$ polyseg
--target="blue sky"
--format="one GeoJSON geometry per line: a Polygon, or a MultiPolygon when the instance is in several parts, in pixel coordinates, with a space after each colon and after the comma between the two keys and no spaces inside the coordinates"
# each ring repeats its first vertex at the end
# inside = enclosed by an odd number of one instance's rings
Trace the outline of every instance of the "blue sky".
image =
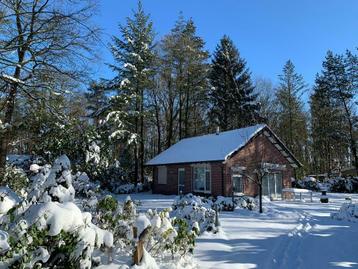
{"type": "MultiPolygon", "coordinates": [[[[322,62],[328,49],[341,53],[348,49],[352,50],[358,46],[358,0],[235,0],[142,0],[145,11],[151,15],[158,40],[172,28],[181,11],[186,18],[193,18],[199,35],[205,40],[207,49],[212,53],[220,38],[226,33],[233,39],[241,54],[246,59],[253,76],[267,78],[276,83],[283,66],[287,60],[291,59],[296,66],[297,71],[303,75],[307,83],[312,84],[316,73],[320,71],[322,62]]],[[[134,0],[101,0],[99,6],[99,13],[95,20],[104,31],[103,40],[108,45],[111,35],[119,35],[118,24],[125,22],[125,18],[131,15],[138,3],[134,0]]],[[[104,63],[112,63],[112,57],[107,48],[103,46],[100,52],[103,61],[96,66],[97,77],[112,78],[111,72],[104,63]]]]}

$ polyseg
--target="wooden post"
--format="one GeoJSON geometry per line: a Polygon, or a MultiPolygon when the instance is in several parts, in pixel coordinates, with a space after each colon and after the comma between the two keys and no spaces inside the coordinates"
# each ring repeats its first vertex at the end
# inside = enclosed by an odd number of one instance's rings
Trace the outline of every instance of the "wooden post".
{"type": "MultiPolygon", "coordinates": [[[[147,228],[143,230],[143,232],[139,235],[139,239],[133,255],[133,263],[139,266],[142,259],[144,250],[144,245],[145,243],[148,239],[151,233],[151,226],[148,226],[147,228]]],[[[133,230],[134,232],[134,229],[133,230]]],[[[137,234],[137,231],[136,232],[137,234]]]]}

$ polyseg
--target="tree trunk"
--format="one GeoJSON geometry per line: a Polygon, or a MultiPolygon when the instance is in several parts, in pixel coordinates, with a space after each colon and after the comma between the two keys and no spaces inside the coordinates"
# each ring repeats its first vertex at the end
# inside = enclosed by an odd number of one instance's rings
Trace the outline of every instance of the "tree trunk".
{"type": "Polygon", "coordinates": [[[262,213],[263,213],[262,202],[262,183],[260,183],[259,186],[259,212],[262,213]]]}
{"type": "Polygon", "coordinates": [[[144,94],[143,90],[141,90],[140,103],[140,182],[143,183],[144,183],[144,139],[145,141],[144,134],[144,94]]]}

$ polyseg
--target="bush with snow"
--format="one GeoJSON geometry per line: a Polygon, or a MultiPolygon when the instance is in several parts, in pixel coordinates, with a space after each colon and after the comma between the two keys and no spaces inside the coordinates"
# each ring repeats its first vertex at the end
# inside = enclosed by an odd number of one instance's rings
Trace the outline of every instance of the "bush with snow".
{"type": "Polygon", "coordinates": [[[74,189],[72,185],[72,178],[69,159],[64,155],[54,161],[53,166],[47,165],[41,168],[38,173],[31,179],[32,183],[26,200],[22,201],[11,189],[2,187],[2,199],[0,199],[0,206],[2,210],[2,215],[0,223],[0,250],[2,254],[0,258],[0,267],[19,268],[52,268],[56,265],[66,268],[91,268],[93,250],[97,248],[105,247],[109,248],[113,246],[113,234],[96,226],[92,221],[91,213],[84,213],[73,203],[74,197],[74,189]]]}
{"type": "Polygon", "coordinates": [[[182,219],[185,220],[189,228],[193,228],[195,227],[199,229],[199,232],[210,231],[216,231],[215,222],[215,211],[211,208],[213,203],[210,200],[202,199],[199,197],[192,194],[187,194],[182,197],[178,197],[174,202],[172,206],[173,209],[172,214],[174,216],[178,219],[182,219]]]}
{"type": "Polygon", "coordinates": [[[323,182],[319,182],[319,181],[311,177],[307,177],[300,180],[294,180],[293,183],[293,187],[307,189],[315,191],[320,191],[325,190],[330,192],[343,193],[358,193],[358,178],[356,177],[352,178],[348,178],[338,177],[328,179],[323,182]]]}
{"type": "Polygon", "coordinates": [[[344,203],[339,210],[340,211],[331,214],[331,217],[338,220],[345,220],[354,222],[358,222],[358,204],[350,203],[344,203]]]}

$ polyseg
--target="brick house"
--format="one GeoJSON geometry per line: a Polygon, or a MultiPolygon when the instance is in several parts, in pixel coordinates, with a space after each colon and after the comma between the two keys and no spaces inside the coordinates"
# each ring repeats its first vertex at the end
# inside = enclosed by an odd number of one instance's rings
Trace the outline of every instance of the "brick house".
{"type": "Polygon", "coordinates": [[[216,195],[231,196],[234,192],[254,196],[258,195],[258,185],[251,180],[255,175],[253,171],[259,167],[265,166],[267,173],[263,179],[263,195],[281,197],[282,188],[291,187],[291,178],[293,174],[293,169],[302,166],[299,162],[267,125],[261,124],[253,126],[224,132],[183,139],[158,155],[147,163],[153,170],[153,193],[169,194],[188,193],[194,193],[218,196],[216,195]]]}

